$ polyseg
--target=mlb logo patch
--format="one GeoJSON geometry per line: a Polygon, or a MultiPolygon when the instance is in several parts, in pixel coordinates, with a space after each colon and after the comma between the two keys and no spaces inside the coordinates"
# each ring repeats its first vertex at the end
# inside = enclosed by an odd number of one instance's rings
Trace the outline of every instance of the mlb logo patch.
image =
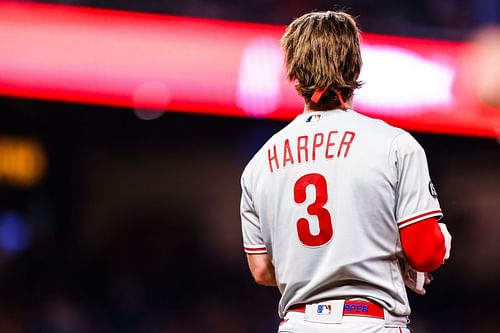
{"type": "Polygon", "coordinates": [[[317,314],[323,315],[327,315],[331,314],[331,305],[320,304],[318,305],[317,306],[317,314]]]}
{"type": "Polygon", "coordinates": [[[307,117],[306,122],[306,123],[315,122],[319,121],[321,117],[321,115],[319,114],[314,114],[307,117]]]}

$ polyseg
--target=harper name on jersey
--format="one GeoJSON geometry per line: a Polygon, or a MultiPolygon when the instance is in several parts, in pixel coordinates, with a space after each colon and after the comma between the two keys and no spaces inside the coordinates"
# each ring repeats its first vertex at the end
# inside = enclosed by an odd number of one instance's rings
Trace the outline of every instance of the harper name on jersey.
{"type": "Polygon", "coordinates": [[[354,131],[346,131],[340,132],[337,130],[332,130],[327,132],[320,132],[309,135],[303,135],[290,139],[286,139],[280,144],[276,144],[267,150],[267,154],[270,172],[292,165],[312,161],[316,161],[317,158],[327,159],[331,159],[335,157],[347,158],[349,152],[350,146],[354,140],[356,135],[354,131]]]}

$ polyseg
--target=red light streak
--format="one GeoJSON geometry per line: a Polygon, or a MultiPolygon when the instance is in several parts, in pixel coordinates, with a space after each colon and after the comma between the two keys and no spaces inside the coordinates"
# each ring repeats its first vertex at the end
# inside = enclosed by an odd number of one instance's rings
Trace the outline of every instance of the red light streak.
{"type": "MultiPolygon", "coordinates": [[[[256,70],[266,65],[266,59],[277,59],[279,48],[267,47],[273,40],[277,44],[285,27],[268,25],[189,18],[46,4],[0,2],[0,44],[2,48],[0,63],[0,94],[11,96],[123,107],[132,107],[237,116],[263,117],[289,119],[302,111],[302,101],[296,94],[293,86],[285,81],[283,73],[278,71],[268,77],[269,70],[261,71],[256,70]],[[269,83],[272,91],[259,89],[260,85],[269,83]],[[258,40],[265,40],[260,49],[258,40]]],[[[461,88],[468,76],[455,75],[463,80],[448,87],[453,99],[445,105],[421,104],[411,105],[411,110],[403,104],[387,110],[381,105],[365,103],[360,97],[358,111],[412,130],[491,137],[499,137],[500,121],[500,110],[482,104],[472,89],[467,99],[468,109],[461,109],[461,88]]],[[[444,41],[364,34],[363,39],[364,47],[385,46],[409,52],[422,61],[447,66],[453,75],[458,72],[461,54],[470,49],[470,45],[444,41]]],[[[419,94],[419,90],[409,86],[413,94],[419,94]]],[[[417,81],[417,87],[426,83],[417,81]]]]}

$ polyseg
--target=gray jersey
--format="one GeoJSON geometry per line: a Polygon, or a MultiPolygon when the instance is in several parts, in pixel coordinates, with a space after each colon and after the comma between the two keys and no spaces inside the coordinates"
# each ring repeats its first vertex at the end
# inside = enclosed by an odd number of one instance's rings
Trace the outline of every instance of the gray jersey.
{"type": "Polygon", "coordinates": [[[333,110],[323,112],[305,113],[298,116],[287,126],[276,134],[262,147],[245,168],[242,177],[241,219],[245,252],[249,254],[268,253],[274,265],[278,287],[282,295],[278,312],[282,318],[291,305],[338,298],[361,297],[377,301],[395,316],[408,316],[410,311],[400,265],[404,258],[398,229],[431,217],[442,217],[436,193],[430,180],[425,153],[413,137],[403,130],[352,111],[333,110]]]}

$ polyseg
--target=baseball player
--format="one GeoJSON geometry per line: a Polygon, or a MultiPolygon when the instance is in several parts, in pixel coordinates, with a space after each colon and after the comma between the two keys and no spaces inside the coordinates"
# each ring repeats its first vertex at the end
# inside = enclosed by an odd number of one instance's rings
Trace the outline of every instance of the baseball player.
{"type": "Polygon", "coordinates": [[[449,255],[451,238],[444,224],[437,223],[442,215],[436,192],[430,179],[425,152],[412,136],[403,130],[352,111],[352,93],[362,85],[358,80],[361,64],[359,33],[355,20],[347,13],[328,11],[308,13],[290,24],[281,40],[285,53],[288,79],[296,82],[296,89],[305,102],[304,112],[271,138],[248,163],[242,175],[241,215],[244,246],[250,270],[257,284],[278,287],[282,295],[279,306],[279,315],[283,320],[278,332],[409,332],[407,325],[410,310],[405,285],[421,294],[425,293],[423,285],[430,282],[430,272],[438,268],[449,255]]]}

